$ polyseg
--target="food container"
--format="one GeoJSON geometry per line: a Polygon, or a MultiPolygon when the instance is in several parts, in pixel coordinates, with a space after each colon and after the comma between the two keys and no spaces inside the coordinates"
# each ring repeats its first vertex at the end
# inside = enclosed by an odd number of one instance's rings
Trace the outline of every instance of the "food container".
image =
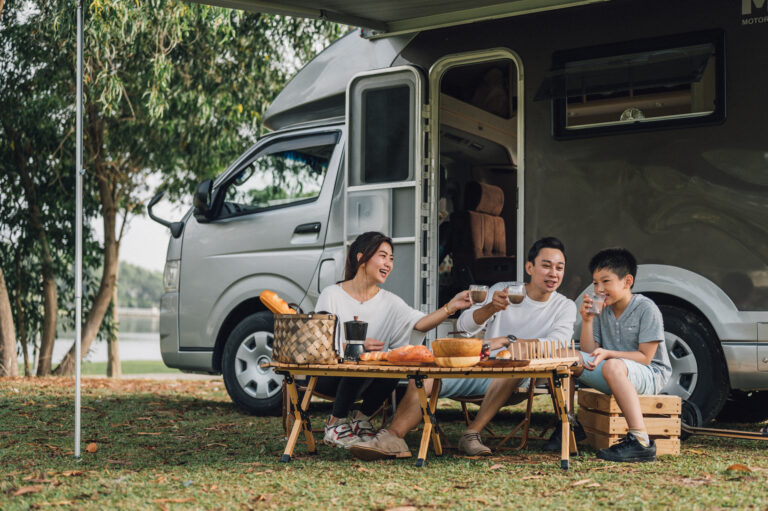
{"type": "Polygon", "coordinates": [[[451,357],[435,357],[434,361],[437,366],[442,367],[458,368],[463,367],[470,367],[476,365],[480,360],[480,354],[475,356],[467,356],[459,357],[455,356],[451,357]]]}
{"type": "Polygon", "coordinates": [[[480,357],[483,343],[481,339],[471,338],[439,338],[432,342],[432,350],[436,358],[439,357],[480,357]]]}

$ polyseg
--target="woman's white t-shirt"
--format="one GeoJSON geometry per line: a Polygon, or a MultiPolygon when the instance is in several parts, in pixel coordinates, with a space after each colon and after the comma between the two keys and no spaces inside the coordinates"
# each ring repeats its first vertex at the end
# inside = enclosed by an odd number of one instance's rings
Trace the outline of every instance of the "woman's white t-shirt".
{"type": "Polygon", "coordinates": [[[463,312],[457,321],[457,328],[475,336],[481,329],[485,328],[485,338],[501,337],[511,334],[521,339],[557,340],[564,345],[569,344],[573,336],[574,324],[577,318],[577,310],[575,302],[554,291],[545,302],[534,301],[526,295],[520,304],[511,304],[504,310],[497,312],[484,324],[477,324],[474,320],[474,311],[491,301],[494,292],[505,288],[509,283],[497,283],[489,289],[485,303],[475,305],[463,312]]]}
{"type": "Polygon", "coordinates": [[[341,335],[341,339],[345,342],[343,323],[347,321],[354,321],[355,316],[361,321],[368,322],[367,336],[384,342],[383,352],[409,344],[420,344],[424,337],[425,333],[414,330],[414,326],[425,314],[409,306],[401,297],[381,288],[374,297],[362,303],[351,296],[342,288],[341,284],[336,284],[327,287],[322,291],[316,304],[315,310],[333,313],[339,317],[338,329],[341,335]]]}

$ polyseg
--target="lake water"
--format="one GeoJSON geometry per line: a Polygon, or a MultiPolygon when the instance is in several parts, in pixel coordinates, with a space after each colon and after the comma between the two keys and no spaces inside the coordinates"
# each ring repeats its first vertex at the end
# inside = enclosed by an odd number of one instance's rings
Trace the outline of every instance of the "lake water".
{"type": "MultiPolygon", "coordinates": [[[[159,326],[159,311],[150,309],[119,309],[119,321],[118,344],[121,361],[135,360],[150,361],[161,361],[159,326]]],[[[60,331],[54,345],[52,360],[54,365],[58,364],[74,343],[74,332],[60,331]]],[[[105,340],[95,339],[84,360],[95,362],[107,362],[108,344],[105,340]]]]}

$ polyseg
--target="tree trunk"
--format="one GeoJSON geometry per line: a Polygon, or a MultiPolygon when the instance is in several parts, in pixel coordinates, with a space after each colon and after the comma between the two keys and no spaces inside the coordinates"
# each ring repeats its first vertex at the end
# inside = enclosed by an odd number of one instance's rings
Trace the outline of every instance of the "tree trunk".
{"type": "Polygon", "coordinates": [[[18,369],[16,343],[15,332],[13,321],[13,315],[2,269],[0,267],[0,376],[18,376],[18,369]]]}
{"type": "Polygon", "coordinates": [[[21,252],[19,248],[16,255],[16,269],[17,285],[14,298],[16,306],[18,333],[18,340],[21,346],[24,364],[24,375],[28,377],[32,376],[31,371],[29,356],[28,342],[26,328],[26,322],[23,303],[21,298],[24,291],[22,285],[23,278],[21,274],[20,262],[21,260],[21,252]]]}
{"type": "Polygon", "coordinates": [[[40,243],[40,254],[42,262],[44,313],[42,338],[38,358],[37,376],[45,376],[51,374],[51,357],[55,340],[58,310],[56,277],[54,271],[54,266],[47,235],[42,222],[42,213],[39,206],[34,183],[27,165],[27,155],[24,151],[24,146],[14,131],[5,126],[6,135],[16,140],[14,154],[29,210],[29,222],[31,234],[36,241],[40,243]]]}
{"type": "MultiPolygon", "coordinates": [[[[104,229],[103,272],[99,289],[82,328],[82,356],[87,353],[100,328],[103,319],[108,309],[109,304],[112,299],[116,285],[120,242],[116,235],[116,204],[113,186],[108,179],[108,172],[105,166],[97,157],[94,163],[94,173],[98,183],[104,229]]],[[[75,368],[75,346],[73,345],[54,371],[54,375],[73,375],[75,368]]],[[[92,134],[91,139],[95,138],[92,134]]]]}
{"type": "MultiPolygon", "coordinates": [[[[121,369],[121,363],[119,353],[118,338],[119,326],[118,303],[118,288],[117,281],[113,291],[112,307],[113,325],[108,338],[108,357],[107,376],[114,378],[121,378],[122,374],[121,369]]],[[[119,265],[118,272],[119,274],[119,265]]]]}

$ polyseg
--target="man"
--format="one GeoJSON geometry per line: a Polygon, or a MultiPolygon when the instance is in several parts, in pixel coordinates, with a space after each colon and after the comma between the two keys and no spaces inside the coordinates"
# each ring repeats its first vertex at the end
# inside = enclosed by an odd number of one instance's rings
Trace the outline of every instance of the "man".
{"type": "MultiPolygon", "coordinates": [[[[510,305],[506,292],[507,282],[498,283],[490,288],[486,301],[467,310],[458,318],[457,329],[473,335],[485,329],[484,338],[490,342],[492,351],[499,350],[517,341],[557,340],[564,345],[570,344],[577,312],[575,303],[557,292],[563,278],[566,259],[564,246],[558,238],[548,237],[536,241],[529,250],[525,269],[531,280],[525,285],[526,295],[520,304],[510,305]]],[[[467,455],[489,455],[492,451],[481,443],[480,432],[507,401],[518,386],[525,383],[518,379],[443,379],[440,397],[453,397],[475,395],[486,395],[475,419],[463,433],[458,448],[467,455]]],[[[354,445],[351,449],[353,456],[367,460],[410,457],[411,453],[403,437],[421,421],[422,414],[415,385],[411,383],[389,427],[378,432],[372,440],[354,445]]],[[[427,380],[424,387],[429,394],[432,389],[432,380],[427,380]]]]}

